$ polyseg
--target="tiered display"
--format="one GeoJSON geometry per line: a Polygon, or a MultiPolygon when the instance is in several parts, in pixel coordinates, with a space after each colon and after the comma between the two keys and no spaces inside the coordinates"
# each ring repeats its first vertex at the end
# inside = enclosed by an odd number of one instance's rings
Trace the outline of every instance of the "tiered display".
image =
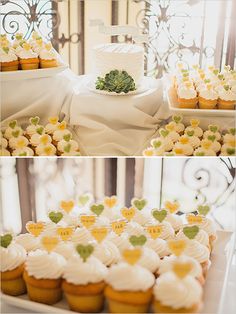
{"type": "Polygon", "coordinates": [[[209,125],[207,131],[199,127],[200,121],[196,119],[190,119],[190,126],[185,126],[182,122],[182,116],[173,116],[172,121],[159,130],[159,137],[152,139],[151,143],[151,147],[149,147],[143,151],[143,156],[216,156],[218,155],[223,156],[234,156],[235,154],[236,145],[235,128],[231,128],[226,131],[220,131],[219,125],[209,125]]]}
{"type": "Polygon", "coordinates": [[[193,69],[184,69],[182,64],[178,64],[177,72],[173,79],[173,84],[177,94],[179,107],[184,108],[194,109],[198,107],[201,109],[234,109],[236,102],[236,71],[230,69],[230,66],[225,66],[223,71],[221,72],[213,66],[209,66],[207,71],[199,68],[199,66],[193,66],[193,69]]]}
{"type": "Polygon", "coordinates": [[[64,293],[70,309],[80,312],[99,312],[103,310],[105,298],[108,303],[109,311],[115,313],[147,313],[151,306],[155,312],[180,313],[190,313],[197,312],[201,307],[203,300],[204,282],[211,264],[210,259],[212,249],[216,240],[216,233],[213,221],[206,217],[210,209],[208,205],[199,205],[197,214],[178,215],[179,207],[178,202],[166,201],[163,209],[150,209],[146,199],[133,199],[130,208],[120,207],[116,196],[105,197],[102,203],[92,203],[91,195],[87,194],[79,197],[78,203],[72,200],[60,202],[59,209],[48,211],[48,222],[27,222],[26,227],[28,233],[15,236],[9,233],[1,236],[1,288],[4,293],[16,296],[27,293],[30,300],[52,305],[59,301],[64,293]]]}
{"type": "Polygon", "coordinates": [[[66,121],[59,122],[59,117],[53,117],[49,118],[49,122],[46,126],[40,125],[40,118],[36,116],[29,119],[30,124],[24,130],[18,125],[16,119],[10,122],[5,130],[1,130],[0,137],[0,156],[78,156],[80,155],[78,143],[72,139],[72,133],[67,128],[66,121]]]}
{"type": "Polygon", "coordinates": [[[13,42],[10,42],[5,34],[0,36],[0,71],[4,71],[31,70],[42,68],[49,68],[56,67],[59,65],[57,53],[53,48],[50,42],[46,42],[39,36],[37,32],[33,32],[30,40],[23,39],[23,34],[17,33],[13,42]]]}

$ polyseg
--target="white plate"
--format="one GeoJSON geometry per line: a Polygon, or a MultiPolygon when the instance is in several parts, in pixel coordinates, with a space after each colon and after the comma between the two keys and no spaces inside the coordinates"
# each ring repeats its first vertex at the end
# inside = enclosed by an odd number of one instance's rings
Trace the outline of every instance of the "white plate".
{"type": "MultiPolygon", "coordinates": [[[[213,251],[211,257],[212,264],[209,270],[204,288],[204,306],[201,313],[211,313],[224,314],[223,306],[229,271],[232,259],[234,248],[235,240],[235,236],[232,232],[222,231],[218,231],[217,236],[218,238],[213,251]]],[[[29,312],[36,311],[42,313],[62,313],[66,314],[73,313],[69,309],[65,299],[62,300],[53,306],[46,305],[30,301],[26,295],[15,297],[5,295],[1,293],[1,298],[5,304],[2,303],[2,310],[7,305],[15,307],[22,308],[29,312]]],[[[103,313],[106,313],[106,307],[105,309],[103,313]]],[[[11,310],[17,310],[17,308],[11,310]]]]}
{"type": "Polygon", "coordinates": [[[170,111],[179,114],[191,116],[197,116],[201,115],[213,117],[234,117],[234,116],[236,112],[235,110],[231,110],[211,109],[189,109],[179,108],[178,105],[177,95],[175,89],[171,86],[167,91],[167,99],[170,111]]]}
{"type": "Polygon", "coordinates": [[[68,67],[68,65],[64,64],[62,64],[57,67],[41,69],[29,70],[7,71],[9,72],[0,72],[0,81],[4,81],[23,80],[28,79],[41,78],[54,76],[59,73],[67,69],[68,67]]]}

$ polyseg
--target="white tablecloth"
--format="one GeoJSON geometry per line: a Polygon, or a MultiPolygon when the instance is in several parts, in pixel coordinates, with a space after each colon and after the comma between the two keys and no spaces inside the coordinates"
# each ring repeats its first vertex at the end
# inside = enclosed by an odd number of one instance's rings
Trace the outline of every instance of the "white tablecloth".
{"type": "MultiPolygon", "coordinates": [[[[23,125],[28,122],[29,117],[37,115],[41,117],[41,122],[46,123],[49,116],[59,115],[67,120],[73,127],[73,133],[81,146],[81,150],[85,155],[96,156],[142,155],[142,150],[149,145],[150,139],[157,136],[157,129],[164,121],[172,115],[163,96],[163,87],[162,80],[147,79],[150,89],[144,93],[131,96],[106,96],[97,94],[88,89],[87,85],[89,80],[88,76],[75,76],[72,71],[67,70],[53,77],[25,80],[20,80],[1,82],[1,121],[3,126],[7,125],[7,122],[13,119],[17,119],[19,123],[23,125]]],[[[214,118],[204,117],[204,113],[198,117],[202,121],[201,126],[205,127],[210,123],[217,123],[224,127],[234,126],[234,119],[230,118],[214,118]]],[[[189,122],[189,117],[185,117],[185,122],[189,122]]]]}

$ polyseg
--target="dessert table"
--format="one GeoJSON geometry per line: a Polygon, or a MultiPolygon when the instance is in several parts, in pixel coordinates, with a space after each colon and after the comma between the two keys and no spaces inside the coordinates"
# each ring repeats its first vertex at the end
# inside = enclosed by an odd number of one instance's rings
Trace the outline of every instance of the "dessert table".
{"type": "MultiPolygon", "coordinates": [[[[164,86],[164,79],[160,80],[156,80],[151,78],[145,78],[148,89],[135,95],[125,96],[111,96],[97,94],[89,89],[88,84],[90,80],[90,76],[77,76],[69,69],[51,77],[20,80],[4,81],[0,81],[1,103],[1,122],[4,127],[10,120],[17,119],[20,125],[24,125],[30,117],[38,115],[41,119],[41,123],[46,123],[48,117],[58,115],[65,118],[68,122],[75,136],[81,146],[81,150],[85,155],[94,156],[119,156],[126,155],[131,156],[142,155],[143,149],[149,146],[150,139],[158,135],[158,129],[172,114],[168,108],[164,86]]],[[[228,128],[234,126],[234,118],[230,117],[216,117],[212,118],[205,116],[204,112],[197,118],[201,119],[200,127],[205,127],[209,124],[218,124],[222,127],[228,128]]],[[[184,122],[189,123],[190,116],[184,118],[184,122]]]]}

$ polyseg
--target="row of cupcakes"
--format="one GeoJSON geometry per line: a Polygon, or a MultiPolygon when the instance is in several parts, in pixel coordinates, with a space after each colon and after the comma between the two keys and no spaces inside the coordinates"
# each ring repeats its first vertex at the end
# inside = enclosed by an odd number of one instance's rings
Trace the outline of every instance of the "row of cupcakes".
{"type": "Polygon", "coordinates": [[[143,156],[194,156],[234,156],[235,154],[236,143],[235,132],[235,128],[230,128],[226,131],[221,131],[219,125],[209,125],[207,130],[204,131],[199,125],[200,121],[197,119],[190,119],[190,125],[186,126],[182,123],[182,116],[173,116],[172,121],[165,125],[164,128],[159,129],[159,137],[152,139],[151,146],[143,151],[143,156]]]}
{"type": "Polygon", "coordinates": [[[17,120],[13,120],[8,123],[8,127],[2,129],[0,135],[1,147],[1,156],[72,156],[76,156],[80,155],[78,143],[72,139],[72,133],[67,127],[66,121],[62,121],[60,122],[58,117],[50,117],[48,120],[49,123],[44,126],[40,123],[40,118],[37,116],[29,118],[29,125],[24,129],[18,125],[17,120]]]}
{"type": "Polygon", "coordinates": [[[0,71],[4,71],[31,70],[41,68],[47,68],[58,67],[59,63],[57,54],[50,42],[45,42],[41,36],[37,32],[33,32],[30,40],[23,39],[23,34],[19,33],[15,35],[14,41],[10,41],[5,34],[0,36],[0,71]]]}

